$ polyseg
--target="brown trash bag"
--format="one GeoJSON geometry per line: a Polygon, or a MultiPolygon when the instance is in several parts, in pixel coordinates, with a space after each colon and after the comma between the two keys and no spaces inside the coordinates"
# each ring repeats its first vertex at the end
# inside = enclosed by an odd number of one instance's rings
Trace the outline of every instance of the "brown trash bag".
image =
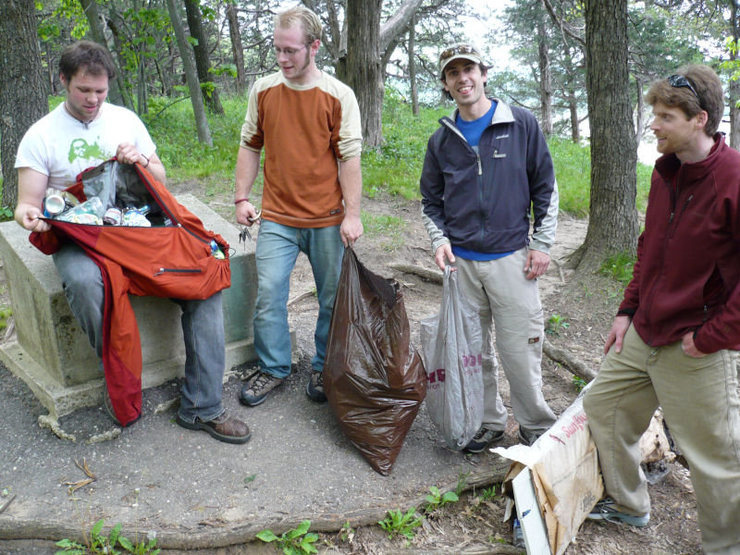
{"type": "Polygon", "coordinates": [[[351,248],[346,247],[333,311],[324,370],[324,387],[330,405],[339,421],[343,431],[376,471],[383,475],[388,475],[423,400],[426,393],[426,376],[420,356],[411,345],[409,324],[398,282],[372,273],[361,264],[351,248]]]}

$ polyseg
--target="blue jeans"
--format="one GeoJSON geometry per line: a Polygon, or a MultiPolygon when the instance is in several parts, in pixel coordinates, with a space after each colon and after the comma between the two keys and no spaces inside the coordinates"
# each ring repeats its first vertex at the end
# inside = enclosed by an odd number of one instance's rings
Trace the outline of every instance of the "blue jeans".
{"type": "MultiPolygon", "coordinates": [[[[185,300],[173,299],[182,309],[182,325],[186,355],[184,374],[185,378],[182,386],[179,414],[182,419],[192,423],[198,418],[204,421],[210,421],[220,416],[224,411],[222,403],[223,378],[225,363],[225,342],[221,296],[220,292],[204,300],[185,300]]],[[[104,293],[102,278],[98,265],[87,256],[83,249],[75,244],[67,244],[52,256],[58,272],[61,278],[66,298],[74,315],[100,358],[103,351],[103,336],[102,332],[104,293]]]]}
{"type": "Polygon", "coordinates": [[[261,370],[279,378],[285,378],[290,374],[291,360],[291,350],[287,306],[291,273],[295,265],[299,252],[304,252],[310,261],[316,286],[319,305],[319,310],[314,337],[316,353],[312,360],[312,366],[315,371],[323,371],[329,328],[340,271],[344,247],[339,232],[339,226],[320,228],[295,228],[264,220],[260,227],[256,250],[256,262],[258,278],[258,287],[254,323],[255,348],[259,358],[261,370]]]}

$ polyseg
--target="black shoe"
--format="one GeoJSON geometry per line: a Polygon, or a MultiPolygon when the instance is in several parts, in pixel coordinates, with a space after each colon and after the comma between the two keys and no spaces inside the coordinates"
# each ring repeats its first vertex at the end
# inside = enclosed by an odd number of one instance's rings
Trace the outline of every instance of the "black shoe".
{"type": "Polygon", "coordinates": [[[518,438],[520,443],[526,446],[531,446],[545,431],[534,431],[525,429],[520,426],[518,434],[518,438]]]}
{"type": "Polygon", "coordinates": [[[306,391],[308,397],[315,402],[323,403],[327,401],[327,398],[325,394],[323,383],[323,372],[313,371],[311,376],[307,384],[306,391]]]}
{"type": "Polygon", "coordinates": [[[256,375],[249,379],[246,384],[242,387],[239,398],[242,403],[249,406],[256,406],[264,402],[273,389],[282,384],[284,380],[274,376],[265,372],[259,371],[256,375]]]}
{"type": "Polygon", "coordinates": [[[219,417],[210,421],[203,421],[196,417],[194,422],[188,422],[181,418],[178,413],[176,420],[177,424],[185,428],[193,430],[202,430],[208,433],[217,440],[229,443],[238,444],[246,443],[251,437],[251,433],[247,424],[236,418],[231,416],[225,412],[219,417]]]}
{"type": "Polygon", "coordinates": [[[485,450],[491,444],[501,441],[505,436],[505,431],[501,430],[493,430],[481,427],[471,441],[464,447],[463,451],[470,453],[479,453],[485,450]]]}

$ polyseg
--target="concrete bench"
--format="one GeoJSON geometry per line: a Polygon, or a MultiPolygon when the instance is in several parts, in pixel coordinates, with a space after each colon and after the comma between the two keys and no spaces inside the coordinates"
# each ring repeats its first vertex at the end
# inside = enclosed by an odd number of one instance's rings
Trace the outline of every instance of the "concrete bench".
{"type": "MultiPolygon", "coordinates": [[[[103,379],[95,353],[71,312],[51,257],[41,253],[28,240],[29,233],[14,222],[0,223],[0,251],[11,300],[15,325],[15,337],[0,345],[0,359],[10,371],[25,381],[36,396],[55,419],[79,408],[99,404],[102,398],[103,379]]],[[[226,370],[255,358],[252,325],[257,283],[253,242],[239,244],[237,228],[222,218],[192,195],[181,195],[177,200],[201,219],[206,227],[223,236],[231,246],[231,287],[222,293],[226,346],[226,370]]],[[[179,306],[167,299],[130,296],[137,319],[142,347],[144,388],[153,387],[182,375],[185,357],[179,306]]]]}

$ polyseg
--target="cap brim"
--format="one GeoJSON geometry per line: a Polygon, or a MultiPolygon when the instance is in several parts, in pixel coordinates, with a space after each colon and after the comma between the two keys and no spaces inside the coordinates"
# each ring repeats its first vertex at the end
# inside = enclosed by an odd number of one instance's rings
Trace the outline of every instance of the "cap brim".
{"type": "Polygon", "coordinates": [[[453,61],[460,59],[464,59],[472,62],[477,64],[481,64],[482,62],[481,58],[472,54],[457,54],[444,61],[444,65],[441,65],[440,72],[443,73],[446,67],[453,61]]]}

